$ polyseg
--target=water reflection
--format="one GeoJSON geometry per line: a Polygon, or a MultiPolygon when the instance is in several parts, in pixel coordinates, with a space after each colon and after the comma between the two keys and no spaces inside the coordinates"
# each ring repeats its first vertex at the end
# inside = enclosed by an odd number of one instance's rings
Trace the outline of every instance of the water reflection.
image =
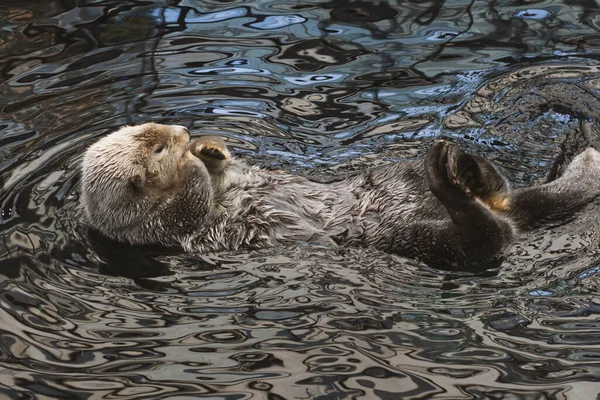
{"type": "Polygon", "coordinates": [[[291,399],[296,398],[454,398],[582,399],[597,396],[599,223],[597,213],[585,213],[567,225],[529,234],[511,248],[501,265],[475,271],[443,270],[369,250],[295,246],[249,253],[183,254],[176,249],[134,248],[111,242],[86,230],[78,221],[78,163],[85,145],[123,124],[147,121],[183,123],[195,134],[221,134],[238,154],[268,168],[283,168],[328,181],[351,172],[423,154],[432,138],[442,133],[495,161],[515,185],[526,185],[556,175],[583,144],[597,144],[598,8],[594,2],[547,1],[538,3],[377,1],[276,2],[272,1],[189,1],[103,2],[87,1],[5,2],[0,6],[0,239],[0,396],[149,398],[186,397],[291,399]]]}

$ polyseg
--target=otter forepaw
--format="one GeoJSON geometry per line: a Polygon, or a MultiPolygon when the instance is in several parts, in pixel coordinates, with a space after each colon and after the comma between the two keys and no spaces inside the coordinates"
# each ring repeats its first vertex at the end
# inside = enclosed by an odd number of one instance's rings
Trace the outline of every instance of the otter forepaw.
{"type": "Polygon", "coordinates": [[[230,155],[226,146],[224,142],[221,138],[213,136],[204,136],[190,144],[190,149],[194,155],[202,159],[223,160],[230,158],[230,155]]]}
{"type": "Polygon", "coordinates": [[[211,144],[207,144],[201,148],[199,152],[202,157],[205,157],[214,159],[223,160],[227,158],[227,157],[223,151],[219,148],[211,144]]]}
{"type": "Polygon", "coordinates": [[[227,165],[231,157],[225,143],[221,138],[213,136],[204,136],[190,144],[190,151],[203,162],[210,174],[216,174],[222,171],[227,165]]]}

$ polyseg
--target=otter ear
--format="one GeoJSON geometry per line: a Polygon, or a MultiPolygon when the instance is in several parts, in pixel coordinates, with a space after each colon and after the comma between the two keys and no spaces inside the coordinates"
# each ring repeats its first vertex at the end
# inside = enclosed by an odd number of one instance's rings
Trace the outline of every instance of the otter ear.
{"type": "Polygon", "coordinates": [[[143,180],[141,174],[137,174],[135,175],[129,179],[129,185],[136,191],[141,191],[143,187],[143,180]]]}

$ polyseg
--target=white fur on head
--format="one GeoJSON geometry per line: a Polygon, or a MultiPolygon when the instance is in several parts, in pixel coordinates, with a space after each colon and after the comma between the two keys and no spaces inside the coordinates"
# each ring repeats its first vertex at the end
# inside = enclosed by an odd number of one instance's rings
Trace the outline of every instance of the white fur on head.
{"type": "Polygon", "coordinates": [[[162,189],[170,185],[176,187],[179,179],[179,170],[184,161],[184,155],[188,153],[189,137],[188,130],[181,126],[169,126],[150,123],[136,126],[126,126],[104,137],[88,148],[82,162],[82,202],[87,220],[91,226],[110,237],[124,239],[132,243],[140,234],[140,220],[152,204],[158,204],[162,201],[169,201],[167,195],[149,193],[146,189],[162,189]]]}
{"type": "Polygon", "coordinates": [[[93,220],[93,214],[107,212],[122,201],[123,193],[134,177],[145,175],[145,168],[140,162],[140,143],[136,140],[134,135],[139,132],[139,127],[133,126],[126,126],[108,135],[89,147],[84,156],[82,163],[82,198],[87,217],[93,220]]]}

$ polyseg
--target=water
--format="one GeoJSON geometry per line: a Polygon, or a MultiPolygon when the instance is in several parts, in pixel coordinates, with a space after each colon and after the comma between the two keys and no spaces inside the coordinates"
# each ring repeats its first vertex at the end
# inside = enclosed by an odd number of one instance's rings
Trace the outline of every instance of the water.
{"type": "Polygon", "coordinates": [[[259,251],[195,255],[171,250],[130,248],[89,234],[73,216],[78,199],[78,163],[85,146],[121,125],[149,121],[186,124],[194,134],[219,133],[236,153],[259,165],[284,169],[323,180],[386,163],[423,155],[433,138],[443,133],[467,148],[492,158],[516,187],[542,181],[556,169],[556,158],[573,148],[583,134],[593,141],[599,138],[600,7],[593,1],[472,2],[268,1],[65,1],[4,1],[0,8],[0,203],[0,398],[35,398],[390,399],[595,399],[600,391],[599,215],[589,212],[573,222],[525,236],[508,251],[503,263],[486,270],[446,271],[371,250],[326,248],[300,245],[259,251]]]}

